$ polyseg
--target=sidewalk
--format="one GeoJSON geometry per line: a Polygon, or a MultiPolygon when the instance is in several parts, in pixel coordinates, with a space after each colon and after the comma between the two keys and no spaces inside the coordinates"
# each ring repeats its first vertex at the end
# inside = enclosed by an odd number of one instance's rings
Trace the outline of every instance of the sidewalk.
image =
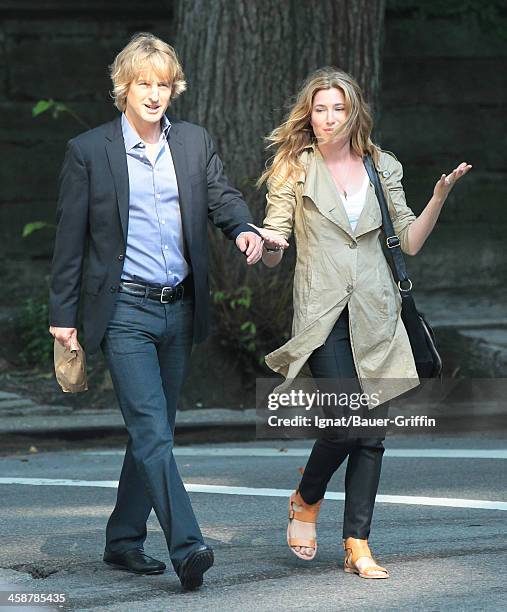
{"type": "MultiPolygon", "coordinates": [[[[63,405],[40,405],[15,393],[0,390],[0,442],[18,437],[46,440],[50,438],[74,440],[124,436],[126,432],[119,409],[78,409],[63,405]]],[[[185,436],[189,442],[204,443],[226,441],[235,435],[255,439],[256,409],[235,410],[215,408],[202,408],[177,411],[176,434],[185,436]]],[[[470,433],[489,430],[507,431],[507,411],[505,401],[499,400],[477,402],[472,400],[434,405],[426,409],[427,416],[436,417],[441,424],[438,434],[443,426],[450,434],[468,428],[470,433]]],[[[392,404],[390,416],[403,415],[407,417],[424,413],[424,403],[409,401],[399,405],[392,404]]]]}
{"type": "MultiPolygon", "coordinates": [[[[10,435],[63,435],[72,432],[77,435],[82,434],[88,437],[95,432],[102,435],[108,432],[113,434],[125,432],[122,416],[118,408],[112,410],[96,409],[76,409],[63,405],[40,405],[15,393],[0,391],[0,436],[10,435]]],[[[177,411],[176,425],[177,431],[186,430],[199,430],[216,427],[227,428],[255,428],[255,410],[201,409],[177,411]]]]}

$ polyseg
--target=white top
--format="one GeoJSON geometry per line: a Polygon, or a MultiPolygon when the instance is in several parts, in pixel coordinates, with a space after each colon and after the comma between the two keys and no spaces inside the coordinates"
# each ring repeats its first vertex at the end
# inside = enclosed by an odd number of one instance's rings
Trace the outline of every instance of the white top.
{"type": "Polygon", "coordinates": [[[348,216],[351,227],[355,232],[355,229],[366,200],[366,193],[369,183],[369,178],[367,175],[361,187],[358,192],[346,197],[344,194],[340,194],[343,203],[348,216]]]}

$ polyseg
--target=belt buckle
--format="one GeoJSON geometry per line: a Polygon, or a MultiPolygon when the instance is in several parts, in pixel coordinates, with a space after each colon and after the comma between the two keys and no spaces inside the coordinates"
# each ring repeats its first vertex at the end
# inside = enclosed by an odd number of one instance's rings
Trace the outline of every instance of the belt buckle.
{"type": "Polygon", "coordinates": [[[160,298],[160,302],[164,304],[171,303],[174,301],[174,292],[173,287],[162,287],[161,292],[160,298]],[[165,292],[168,291],[169,295],[168,299],[165,299],[165,292]]]}

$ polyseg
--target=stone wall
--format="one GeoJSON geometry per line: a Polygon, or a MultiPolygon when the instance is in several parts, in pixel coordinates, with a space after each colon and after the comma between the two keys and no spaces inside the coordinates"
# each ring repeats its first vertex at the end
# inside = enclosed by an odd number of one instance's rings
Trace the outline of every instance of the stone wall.
{"type": "Polygon", "coordinates": [[[489,22],[470,14],[430,17],[416,16],[410,7],[421,3],[409,1],[391,4],[403,5],[404,11],[387,11],[381,98],[383,109],[380,125],[383,148],[394,151],[404,166],[405,176],[404,185],[408,202],[418,214],[430,197],[436,179],[443,173],[448,173],[461,161],[473,163],[473,170],[450,195],[436,227],[419,255],[407,262],[419,288],[425,290],[459,287],[465,289],[503,285],[507,277],[507,253],[505,247],[505,234],[507,227],[507,190],[505,152],[507,133],[506,111],[507,107],[506,66],[507,42],[505,11],[501,20],[489,22]]]}

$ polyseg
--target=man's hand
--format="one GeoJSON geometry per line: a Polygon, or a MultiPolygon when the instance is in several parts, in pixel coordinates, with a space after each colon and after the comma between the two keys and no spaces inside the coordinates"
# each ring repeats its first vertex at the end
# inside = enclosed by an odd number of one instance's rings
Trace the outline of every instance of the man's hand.
{"type": "Polygon", "coordinates": [[[237,237],[235,241],[236,245],[240,251],[244,253],[247,258],[247,264],[252,265],[258,262],[262,256],[262,252],[263,240],[259,235],[253,232],[241,232],[237,237]]]}
{"type": "Polygon", "coordinates": [[[52,336],[63,346],[69,350],[76,349],[78,345],[77,338],[77,329],[75,328],[60,327],[50,326],[49,331],[52,336]]]}

